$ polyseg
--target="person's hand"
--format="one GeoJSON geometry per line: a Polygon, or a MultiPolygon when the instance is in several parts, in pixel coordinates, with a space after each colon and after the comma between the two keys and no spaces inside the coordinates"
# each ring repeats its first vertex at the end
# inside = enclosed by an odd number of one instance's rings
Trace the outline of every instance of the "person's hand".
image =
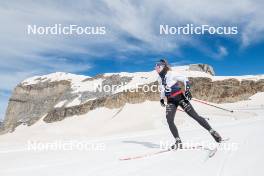
{"type": "Polygon", "coordinates": [[[185,93],[184,94],[187,99],[187,100],[191,100],[192,99],[192,95],[190,91],[191,86],[190,85],[189,81],[186,82],[185,93]]]}
{"type": "Polygon", "coordinates": [[[185,91],[185,97],[188,99],[186,100],[191,100],[192,99],[192,95],[190,91],[190,89],[189,89],[185,91]]]}
{"type": "Polygon", "coordinates": [[[165,107],[166,106],[164,102],[164,99],[160,99],[160,103],[162,107],[165,107]]]}

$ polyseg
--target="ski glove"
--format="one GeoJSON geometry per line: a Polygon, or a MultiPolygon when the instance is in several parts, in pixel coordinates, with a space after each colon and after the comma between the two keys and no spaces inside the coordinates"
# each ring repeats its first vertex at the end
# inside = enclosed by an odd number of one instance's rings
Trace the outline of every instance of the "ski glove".
{"type": "Polygon", "coordinates": [[[192,99],[192,95],[190,91],[191,90],[186,90],[185,93],[185,98],[186,96],[187,100],[191,100],[192,99]]]}
{"type": "Polygon", "coordinates": [[[166,106],[164,102],[164,99],[160,99],[160,103],[162,107],[165,107],[166,106]]]}
{"type": "Polygon", "coordinates": [[[192,99],[192,95],[190,91],[190,86],[189,81],[187,81],[185,91],[185,97],[189,100],[191,100],[192,99]]]}

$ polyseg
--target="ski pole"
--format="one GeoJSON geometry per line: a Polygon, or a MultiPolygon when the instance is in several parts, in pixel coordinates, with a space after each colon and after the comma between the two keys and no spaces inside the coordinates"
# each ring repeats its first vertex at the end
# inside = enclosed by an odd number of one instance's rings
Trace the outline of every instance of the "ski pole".
{"type": "Polygon", "coordinates": [[[235,111],[227,109],[211,104],[210,104],[206,102],[193,98],[192,100],[196,101],[197,102],[203,103],[203,104],[211,106],[219,109],[233,113],[235,111]]]}

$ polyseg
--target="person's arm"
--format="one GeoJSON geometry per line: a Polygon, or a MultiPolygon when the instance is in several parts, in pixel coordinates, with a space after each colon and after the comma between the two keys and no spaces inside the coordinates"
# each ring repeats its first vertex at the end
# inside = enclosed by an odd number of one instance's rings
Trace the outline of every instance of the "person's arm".
{"type": "Polygon", "coordinates": [[[184,83],[184,85],[185,91],[190,89],[190,86],[188,78],[184,76],[175,76],[172,78],[176,81],[180,81],[184,83]]]}
{"type": "Polygon", "coordinates": [[[165,96],[165,89],[163,85],[162,86],[162,82],[160,78],[158,80],[160,92],[160,102],[161,106],[163,106],[164,108],[165,104],[164,100],[165,96]]]}
{"type": "Polygon", "coordinates": [[[189,100],[193,99],[192,98],[192,95],[190,91],[190,83],[187,77],[183,76],[175,76],[174,80],[175,79],[178,81],[180,81],[184,83],[185,92],[184,93],[185,97],[189,100]]]}

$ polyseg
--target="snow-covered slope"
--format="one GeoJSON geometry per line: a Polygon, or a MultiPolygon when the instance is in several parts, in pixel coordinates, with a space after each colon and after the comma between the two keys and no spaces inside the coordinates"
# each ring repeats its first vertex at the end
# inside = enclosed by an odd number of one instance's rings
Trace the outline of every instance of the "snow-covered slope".
{"type": "MultiPolygon", "coordinates": [[[[0,136],[0,174],[5,176],[18,175],[24,176],[39,175],[102,175],[132,175],[200,175],[209,176],[213,175],[230,176],[262,175],[263,151],[264,143],[260,136],[264,133],[264,107],[263,103],[264,93],[258,93],[246,101],[241,101],[236,103],[222,104],[220,106],[236,110],[233,114],[200,104],[193,102],[194,106],[201,115],[208,118],[213,127],[219,131],[224,137],[230,137],[229,146],[235,146],[234,150],[225,149],[217,151],[213,158],[208,159],[208,152],[199,150],[170,152],[135,160],[127,161],[120,161],[119,157],[134,156],[160,150],[159,148],[160,142],[173,142],[173,139],[168,129],[164,115],[164,109],[160,106],[158,102],[146,102],[139,104],[127,104],[121,109],[98,108],[81,116],[75,116],[56,123],[48,124],[40,120],[35,124],[29,127],[25,126],[19,126],[15,132],[0,136]],[[43,150],[43,144],[69,144],[69,141],[74,141],[81,144],[85,142],[91,146],[99,146],[99,148],[91,147],[87,150],[75,148],[73,150],[57,148],[49,148],[49,150],[43,150]],[[28,150],[28,146],[34,142],[39,144],[39,151],[28,150]]],[[[183,141],[197,141],[214,142],[209,134],[183,113],[178,111],[176,117],[176,122],[183,141]]]]}

